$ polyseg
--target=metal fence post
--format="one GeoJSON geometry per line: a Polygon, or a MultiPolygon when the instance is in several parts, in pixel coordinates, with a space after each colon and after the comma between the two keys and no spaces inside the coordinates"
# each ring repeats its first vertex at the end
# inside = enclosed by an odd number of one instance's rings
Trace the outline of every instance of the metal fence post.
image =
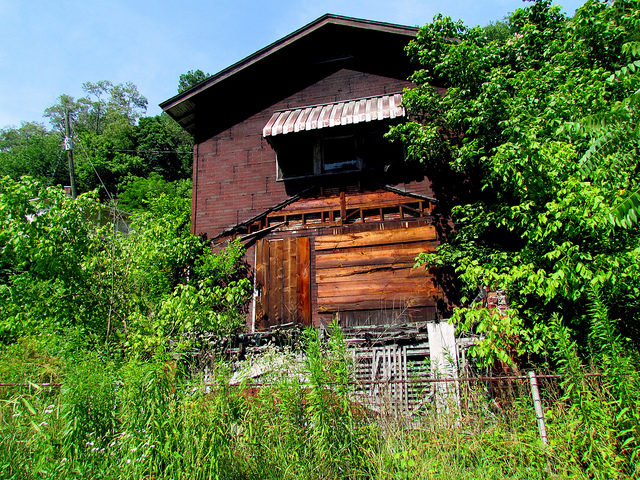
{"type": "Polygon", "coordinates": [[[534,371],[529,371],[528,374],[530,381],[531,390],[537,422],[540,437],[544,445],[547,445],[547,435],[542,406],[538,384],[536,376],[534,371]]]}

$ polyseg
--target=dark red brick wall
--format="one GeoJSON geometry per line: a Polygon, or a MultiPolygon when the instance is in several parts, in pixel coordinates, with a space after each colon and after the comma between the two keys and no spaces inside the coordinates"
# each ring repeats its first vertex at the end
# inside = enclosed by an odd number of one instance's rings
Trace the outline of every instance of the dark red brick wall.
{"type": "MultiPolygon", "coordinates": [[[[346,100],[354,98],[397,92],[413,85],[407,81],[350,70],[343,69],[261,111],[194,147],[192,229],[195,234],[205,234],[211,239],[230,226],[249,219],[288,198],[284,183],[276,181],[275,152],[262,136],[262,129],[271,116],[274,110],[346,100]]],[[[415,193],[432,194],[430,183],[426,180],[397,186],[415,193]]],[[[225,113],[212,111],[210,115],[222,115],[225,113]]]]}

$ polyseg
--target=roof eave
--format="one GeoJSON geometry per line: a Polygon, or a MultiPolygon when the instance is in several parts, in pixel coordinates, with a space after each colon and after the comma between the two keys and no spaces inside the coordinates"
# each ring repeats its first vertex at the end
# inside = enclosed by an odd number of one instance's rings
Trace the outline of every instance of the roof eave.
{"type": "Polygon", "coordinates": [[[169,110],[183,102],[187,101],[213,86],[269,56],[303,37],[308,35],[326,25],[331,24],[349,26],[392,33],[414,37],[419,28],[389,23],[330,14],[326,14],[282,38],[259,50],[213,75],[189,89],[159,104],[164,111],[169,110]]]}

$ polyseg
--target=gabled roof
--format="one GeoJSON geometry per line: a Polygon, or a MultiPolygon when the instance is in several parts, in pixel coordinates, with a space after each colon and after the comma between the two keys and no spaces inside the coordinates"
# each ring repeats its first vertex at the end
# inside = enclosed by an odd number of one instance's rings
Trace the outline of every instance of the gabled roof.
{"type": "Polygon", "coordinates": [[[214,134],[308,85],[342,68],[349,68],[404,79],[411,73],[412,69],[403,49],[410,39],[416,36],[417,27],[407,26],[327,14],[215,74],[197,85],[160,104],[161,108],[198,139],[204,135],[214,134]],[[224,111],[224,116],[215,114],[224,111]]]}

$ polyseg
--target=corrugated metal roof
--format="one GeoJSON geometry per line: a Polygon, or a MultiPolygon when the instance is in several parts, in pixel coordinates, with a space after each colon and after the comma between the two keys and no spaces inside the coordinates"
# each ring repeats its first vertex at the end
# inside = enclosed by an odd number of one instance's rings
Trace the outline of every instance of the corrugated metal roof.
{"type": "Polygon", "coordinates": [[[396,92],[395,94],[383,95],[313,106],[278,111],[273,114],[263,129],[263,136],[265,137],[318,129],[386,119],[391,119],[405,115],[405,109],[401,104],[402,94],[396,92]]]}

